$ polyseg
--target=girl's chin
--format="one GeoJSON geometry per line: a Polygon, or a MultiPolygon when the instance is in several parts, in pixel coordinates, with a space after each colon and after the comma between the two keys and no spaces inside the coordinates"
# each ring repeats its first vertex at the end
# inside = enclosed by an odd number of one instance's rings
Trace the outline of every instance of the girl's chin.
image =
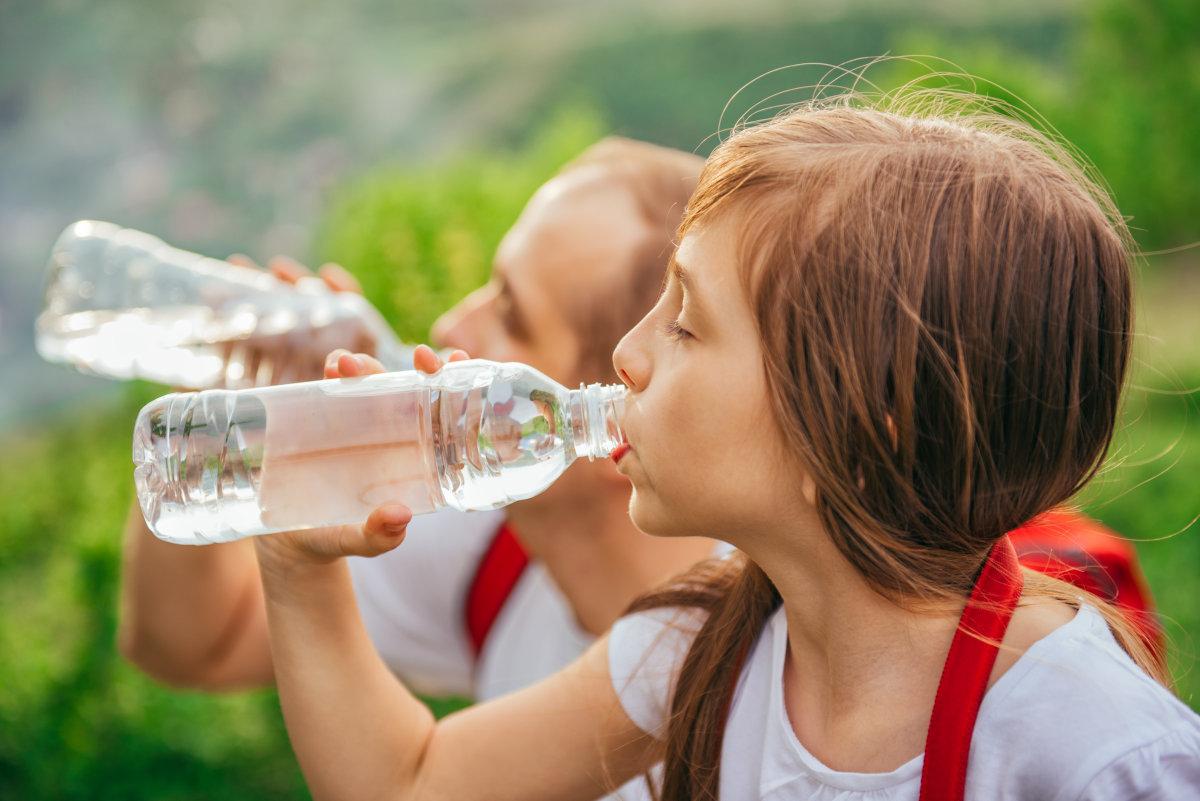
{"type": "Polygon", "coordinates": [[[640,531],[649,535],[659,537],[669,537],[692,536],[696,532],[680,530],[679,522],[682,515],[674,514],[661,504],[653,493],[644,489],[640,490],[635,486],[630,496],[629,513],[631,520],[640,531]]]}

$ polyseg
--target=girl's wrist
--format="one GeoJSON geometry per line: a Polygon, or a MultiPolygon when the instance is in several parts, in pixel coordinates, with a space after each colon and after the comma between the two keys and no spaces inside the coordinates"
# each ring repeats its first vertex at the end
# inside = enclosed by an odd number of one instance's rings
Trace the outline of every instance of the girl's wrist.
{"type": "Polygon", "coordinates": [[[265,595],[271,600],[287,602],[294,598],[312,598],[317,585],[333,580],[338,581],[346,570],[342,558],[312,554],[288,541],[289,535],[267,535],[253,538],[265,595]]]}

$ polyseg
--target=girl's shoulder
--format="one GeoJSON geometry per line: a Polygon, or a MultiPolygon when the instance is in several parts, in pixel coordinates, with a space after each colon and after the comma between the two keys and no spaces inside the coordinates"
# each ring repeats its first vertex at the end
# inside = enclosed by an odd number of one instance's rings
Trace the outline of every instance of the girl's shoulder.
{"type": "MultiPolygon", "coordinates": [[[[1140,669],[1119,646],[1098,611],[1084,604],[1071,620],[1032,644],[986,693],[972,740],[968,784],[968,798],[1021,798],[1098,799],[1200,797],[1200,717],[1140,669]]],[[[693,638],[705,619],[704,611],[667,607],[630,615],[615,624],[609,640],[609,664],[615,689],[630,719],[644,731],[663,737],[675,680],[693,638]]],[[[734,714],[751,713],[758,725],[786,719],[780,712],[756,708],[778,697],[769,686],[777,680],[775,663],[786,636],[786,618],[778,611],[766,626],[743,669],[741,690],[756,700],[752,705],[735,707],[734,714]]],[[[904,797],[905,768],[890,776],[869,774],[876,783],[895,780],[897,797],[904,797]]],[[[766,761],[805,772],[803,761],[788,753],[766,761]]],[[[851,787],[860,776],[826,771],[838,787],[851,787]]]]}
{"type": "Polygon", "coordinates": [[[1163,782],[1179,781],[1193,793],[1200,789],[1200,717],[1136,665],[1116,641],[1103,618],[1094,607],[1083,604],[1073,619],[1031,645],[985,695],[972,741],[971,768],[989,774],[988,766],[1001,768],[1015,785],[1012,797],[1045,797],[1049,788],[1055,788],[1055,797],[1067,799],[1144,797],[1135,788],[1159,788],[1145,797],[1165,798],[1163,782]]]}
{"type": "Polygon", "coordinates": [[[629,718],[641,729],[661,739],[665,734],[665,727],[675,682],[692,641],[707,617],[707,613],[696,608],[682,607],[662,607],[643,611],[620,618],[613,626],[609,634],[608,659],[613,685],[629,718]]]}

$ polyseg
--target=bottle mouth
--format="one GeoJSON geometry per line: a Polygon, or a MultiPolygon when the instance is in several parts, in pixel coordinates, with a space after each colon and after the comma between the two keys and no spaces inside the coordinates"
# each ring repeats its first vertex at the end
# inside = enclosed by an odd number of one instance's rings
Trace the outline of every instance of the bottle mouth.
{"type": "Polygon", "coordinates": [[[580,394],[584,400],[584,412],[586,423],[586,454],[589,460],[607,457],[626,440],[621,426],[628,390],[624,385],[607,385],[598,383],[585,386],[581,384],[580,394]]]}

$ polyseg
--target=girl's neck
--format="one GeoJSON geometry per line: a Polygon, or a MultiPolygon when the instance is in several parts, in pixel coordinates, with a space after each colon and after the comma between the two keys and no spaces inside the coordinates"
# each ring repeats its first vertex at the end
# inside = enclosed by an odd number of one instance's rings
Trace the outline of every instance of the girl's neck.
{"type": "MultiPolygon", "coordinates": [[[[966,600],[950,601],[937,609],[909,610],[877,593],[837,549],[815,520],[792,526],[790,531],[750,537],[738,545],[762,567],[780,592],[787,622],[788,644],[783,676],[785,704],[794,732],[808,750],[832,769],[861,772],[887,772],[921,753],[941,673],[966,600]]],[[[1013,615],[988,682],[990,688],[1032,645],[1074,617],[1076,610],[1051,598],[1025,599],[1013,615]]]]}
{"type": "Polygon", "coordinates": [[[921,614],[905,609],[877,593],[840,553],[817,522],[802,515],[786,518],[794,521],[789,531],[751,535],[739,546],[761,566],[780,592],[787,623],[788,642],[782,680],[786,715],[799,742],[830,769],[855,772],[889,772],[921,753],[944,659],[954,634],[962,607],[921,614]]]}
{"type": "Polygon", "coordinates": [[[573,505],[570,509],[543,510],[529,504],[509,506],[508,519],[531,557],[541,561],[569,602],[579,627],[596,637],[605,632],[637,597],[714,553],[715,541],[703,538],[656,538],[639,531],[628,516],[628,489],[618,485],[614,488],[597,487],[591,502],[573,505]]]}

